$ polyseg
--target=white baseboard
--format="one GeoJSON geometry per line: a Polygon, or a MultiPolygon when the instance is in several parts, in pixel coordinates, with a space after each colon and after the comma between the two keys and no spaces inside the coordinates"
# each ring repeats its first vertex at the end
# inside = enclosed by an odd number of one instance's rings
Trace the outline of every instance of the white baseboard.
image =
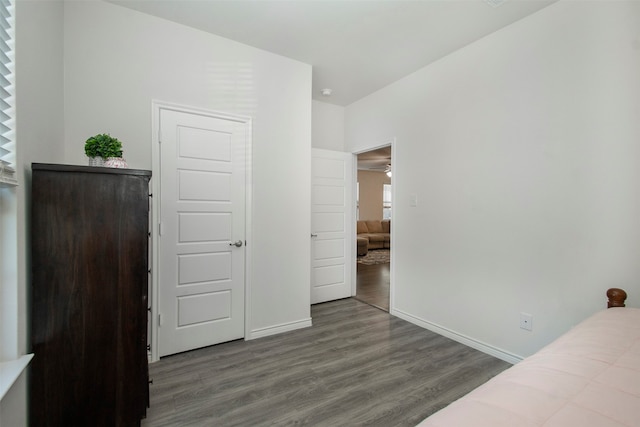
{"type": "Polygon", "coordinates": [[[291,331],[308,327],[312,326],[312,319],[308,318],[292,322],[261,328],[255,329],[250,332],[249,336],[245,337],[246,340],[250,340],[291,331]]]}
{"type": "Polygon", "coordinates": [[[495,357],[512,364],[515,364],[521,361],[523,357],[516,355],[474,339],[441,326],[396,309],[392,309],[390,313],[391,314],[416,325],[424,328],[480,351],[495,357]]]}

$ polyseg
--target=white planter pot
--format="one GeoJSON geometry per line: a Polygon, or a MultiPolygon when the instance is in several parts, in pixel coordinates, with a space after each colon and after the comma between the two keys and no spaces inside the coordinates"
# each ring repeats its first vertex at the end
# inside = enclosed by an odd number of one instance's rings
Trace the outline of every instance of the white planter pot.
{"type": "Polygon", "coordinates": [[[89,161],[89,163],[88,161],[89,166],[99,167],[103,167],[105,164],[105,159],[101,157],[88,157],[89,161]]]}

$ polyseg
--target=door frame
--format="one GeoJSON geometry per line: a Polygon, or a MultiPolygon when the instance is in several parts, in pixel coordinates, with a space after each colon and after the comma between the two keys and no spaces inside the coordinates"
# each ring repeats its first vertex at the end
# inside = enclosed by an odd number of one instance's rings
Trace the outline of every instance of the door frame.
{"type": "Polygon", "coordinates": [[[159,361],[159,267],[159,241],[158,237],[160,229],[160,201],[161,197],[160,180],[161,173],[159,136],[160,116],[161,110],[168,110],[190,114],[195,114],[244,123],[247,128],[247,134],[245,140],[245,241],[245,247],[244,286],[245,290],[244,313],[244,338],[250,336],[251,327],[250,322],[251,318],[249,309],[251,296],[252,246],[252,163],[252,118],[245,116],[220,112],[207,109],[154,99],[151,104],[152,114],[152,132],[151,141],[152,163],[152,174],[150,187],[151,201],[149,257],[150,267],[150,278],[151,288],[149,293],[151,313],[150,319],[150,362],[159,361]]]}
{"type": "MultiPolygon", "coordinates": [[[[392,165],[396,156],[396,138],[392,137],[382,143],[365,147],[361,147],[356,151],[352,151],[354,158],[354,164],[353,197],[352,221],[355,225],[357,220],[356,198],[357,174],[358,174],[357,163],[357,155],[366,152],[371,151],[391,145],[391,153],[392,165]]],[[[390,233],[390,253],[393,254],[395,250],[395,223],[394,218],[396,210],[396,179],[391,179],[391,185],[392,199],[390,233]]],[[[391,256],[390,269],[389,304],[389,314],[394,314],[395,288],[395,256],[391,256]]],[[[356,273],[357,275],[356,255],[354,250],[352,261],[354,265],[353,270],[353,295],[356,295],[356,273]]],[[[396,168],[392,168],[394,177],[397,177],[396,173],[396,168]]]]}

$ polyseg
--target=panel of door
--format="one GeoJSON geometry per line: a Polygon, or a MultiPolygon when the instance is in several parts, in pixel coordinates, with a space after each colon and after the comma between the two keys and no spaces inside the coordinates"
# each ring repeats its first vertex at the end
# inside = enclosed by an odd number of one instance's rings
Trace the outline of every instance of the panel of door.
{"type": "Polygon", "coordinates": [[[158,341],[160,357],[244,337],[245,269],[245,149],[249,126],[242,122],[223,118],[166,109],[160,110],[160,208],[159,273],[159,300],[160,316],[158,341]]]}
{"type": "Polygon", "coordinates": [[[353,201],[352,191],[353,183],[353,155],[349,153],[317,149],[313,149],[312,153],[311,242],[311,303],[313,304],[353,296],[352,281],[353,260],[355,256],[355,236],[352,223],[353,201]]]}

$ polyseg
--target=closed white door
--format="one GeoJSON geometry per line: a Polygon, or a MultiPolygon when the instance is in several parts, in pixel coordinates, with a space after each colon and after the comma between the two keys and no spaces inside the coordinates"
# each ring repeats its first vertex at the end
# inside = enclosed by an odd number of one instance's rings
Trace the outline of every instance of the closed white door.
{"type": "Polygon", "coordinates": [[[352,223],[353,199],[352,195],[353,179],[353,154],[313,148],[312,153],[311,230],[311,300],[312,304],[353,296],[352,275],[355,254],[355,235],[352,223]]]}
{"type": "Polygon", "coordinates": [[[161,109],[159,121],[160,159],[160,196],[159,287],[159,355],[163,356],[244,337],[245,247],[245,150],[249,125],[240,121],[167,109],[161,109]]]}

